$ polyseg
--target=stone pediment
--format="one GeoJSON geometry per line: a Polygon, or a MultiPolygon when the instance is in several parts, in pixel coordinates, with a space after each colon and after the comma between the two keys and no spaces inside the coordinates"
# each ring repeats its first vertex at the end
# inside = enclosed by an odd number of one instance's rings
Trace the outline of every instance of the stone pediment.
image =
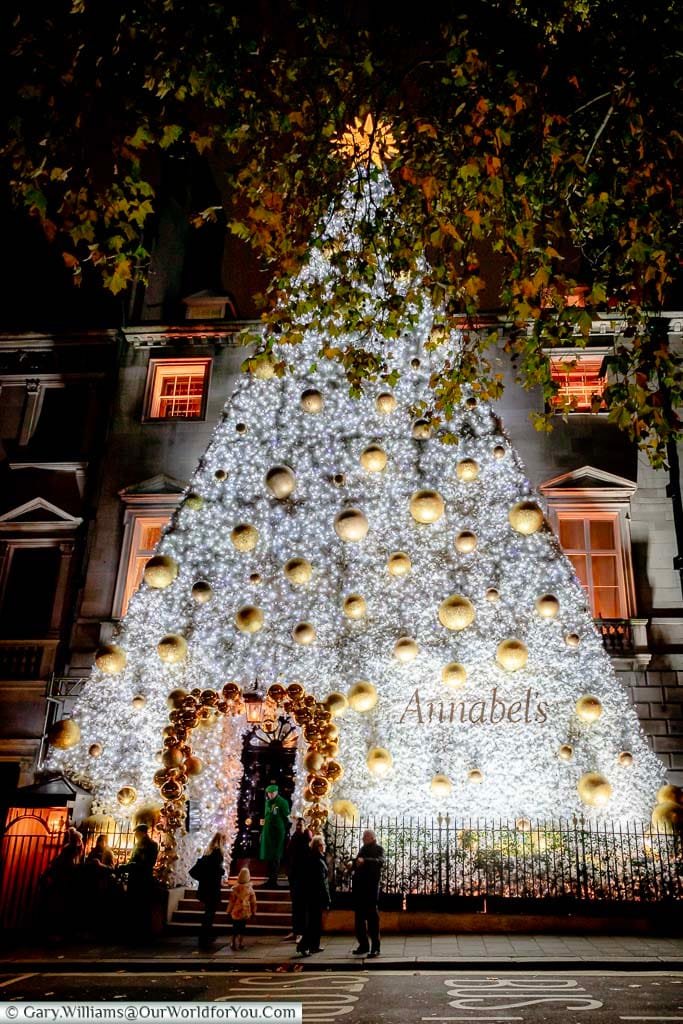
{"type": "Polygon", "coordinates": [[[83,521],[81,517],[75,516],[44,498],[38,497],[8,510],[0,515],[0,530],[47,528],[65,530],[75,530],[83,521]]]}
{"type": "Polygon", "coordinates": [[[539,490],[546,497],[587,497],[617,500],[628,500],[637,490],[637,482],[588,465],[584,466],[549,479],[540,485],[539,490]]]}
{"type": "Polygon", "coordinates": [[[162,473],[122,489],[117,493],[125,505],[147,504],[168,505],[173,507],[177,504],[187,488],[187,483],[162,473]]]}

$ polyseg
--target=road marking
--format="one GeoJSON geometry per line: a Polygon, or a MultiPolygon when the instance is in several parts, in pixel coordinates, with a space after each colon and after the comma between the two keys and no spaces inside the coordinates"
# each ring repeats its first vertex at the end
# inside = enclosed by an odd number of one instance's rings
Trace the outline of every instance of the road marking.
{"type": "Polygon", "coordinates": [[[32,973],[23,974],[2,982],[0,982],[0,989],[8,986],[37,976],[37,972],[32,973]]]}
{"type": "Polygon", "coordinates": [[[497,977],[475,976],[460,980],[452,978],[443,980],[448,989],[449,1005],[454,1010],[496,1012],[561,1002],[567,1011],[582,1011],[598,1009],[603,1006],[602,1001],[592,998],[576,979],[558,978],[549,978],[545,976],[517,977],[497,977]]]}
{"type": "Polygon", "coordinates": [[[620,1016],[620,1020],[641,1021],[683,1021],[683,1016],[620,1016]]]}
{"type": "Polygon", "coordinates": [[[478,1016],[474,1017],[459,1017],[451,1016],[429,1017],[423,1017],[421,1021],[521,1021],[525,1018],[520,1017],[504,1016],[478,1016]]]}
{"type": "Polygon", "coordinates": [[[292,974],[269,973],[244,974],[233,981],[226,996],[217,997],[215,1001],[234,999],[236,995],[266,999],[284,1000],[288,997],[302,1003],[305,1022],[327,1022],[352,1013],[369,979],[369,972],[334,975],[330,973],[311,972],[292,974]]]}

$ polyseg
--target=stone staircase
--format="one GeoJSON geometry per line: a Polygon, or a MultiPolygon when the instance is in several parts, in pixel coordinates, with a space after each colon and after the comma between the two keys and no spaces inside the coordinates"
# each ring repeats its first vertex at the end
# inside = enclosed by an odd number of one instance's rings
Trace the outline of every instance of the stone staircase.
{"type": "MultiPolygon", "coordinates": [[[[257,913],[247,924],[247,934],[256,935],[287,935],[291,930],[291,903],[289,889],[285,880],[280,879],[280,889],[265,888],[265,878],[251,877],[257,900],[257,913]]],[[[173,913],[167,928],[170,933],[179,934],[198,934],[203,912],[203,906],[198,899],[196,890],[186,888],[173,913]]],[[[226,907],[230,888],[237,879],[231,877],[222,890],[221,908],[216,914],[214,926],[218,933],[227,935],[231,933],[231,922],[226,911],[226,907]]]]}

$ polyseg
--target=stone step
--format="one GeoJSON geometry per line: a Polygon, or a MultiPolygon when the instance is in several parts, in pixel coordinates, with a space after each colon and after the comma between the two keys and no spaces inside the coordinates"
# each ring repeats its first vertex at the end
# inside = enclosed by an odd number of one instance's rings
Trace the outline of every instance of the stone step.
{"type": "MultiPolygon", "coordinates": [[[[257,904],[258,912],[281,913],[291,913],[291,903],[288,901],[258,899],[257,904]]],[[[194,911],[201,912],[203,907],[199,900],[195,898],[184,898],[179,901],[177,908],[178,911],[194,911]]],[[[225,908],[228,899],[222,899],[222,906],[225,908]]]]}
{"type": "MultiPolygon", "coordinates": [[[[249,922],[246,928],[247,935],[258,936],[272,935],[285,936],[291,931],[291,924],[280,926],[269,924],[261,925],[249,922]]],[[[171,934],[197,935],[199,931],[200,921],[176,921],[175,914],[173,919],[167,926],[167,932],[171,934]]],[[[214,926],[217,932],[229,937],[232,931],[232,923],[222,923],[217,921],[214,926]]]]}

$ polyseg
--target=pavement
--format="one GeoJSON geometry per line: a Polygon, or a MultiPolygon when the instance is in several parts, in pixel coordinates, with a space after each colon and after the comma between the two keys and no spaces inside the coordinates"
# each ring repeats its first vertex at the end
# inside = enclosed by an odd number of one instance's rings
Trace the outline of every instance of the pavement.
{"type": "Polygon", "coordinates": [[[370,960],[350,954],[356,942],[349,935],[323,935],[324,951],[306,958],[297,956],[294,943],[271,936],[247,937],[245,951],[232,952],[228,938],[221,937],[211,952],[198,951],[195,937],[163,936],[148,945],[130,946],[98,942],[67,942],[44,945],[5,945],[0,952],[0,972],[29,971],[170,972],[190,969],[209,971],[287,971],[420,970],[545,970],[605,969],[616,970],[683,970],[683,938],[650,936],[490,934],[445,935],[413,934],[384,936],[380,958],[370,960]]]}

